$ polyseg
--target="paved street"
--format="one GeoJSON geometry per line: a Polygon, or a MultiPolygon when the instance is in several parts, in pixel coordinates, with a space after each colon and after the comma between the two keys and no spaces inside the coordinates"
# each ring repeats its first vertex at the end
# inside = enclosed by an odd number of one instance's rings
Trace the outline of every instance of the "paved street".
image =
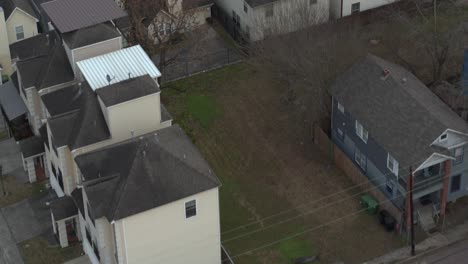
{"type": "Polygon", "coordinates": [[[468,257],[468,240],[465,240],[454,245],[440,249],[436,250],[428,255],[415,260],[407,263],[422,264],[446,264],[463,263],[467,263],[468,257]]]}

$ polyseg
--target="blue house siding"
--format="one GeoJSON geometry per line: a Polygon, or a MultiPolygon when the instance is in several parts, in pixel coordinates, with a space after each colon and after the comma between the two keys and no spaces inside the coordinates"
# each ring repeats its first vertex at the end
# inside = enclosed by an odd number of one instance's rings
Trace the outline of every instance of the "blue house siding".
{"type": "Polygon", "coordinates": [[[363,174],[367,176],[374,185],[379,186],[379,189],[390,199],[395,199],[391,201],[399,208],[403,208],[405,202],[395,197],[400,197],[398,183],[394,174],[393,175],[387,167],[387,152],[372,138],[372,134],[369,133],[368,139],[366,144],[356,133],[355,128],[355,120],[347,110],[345,105],[343,114],[339,109],[337,100],[333,97],[332,108],[333,106],[331,137],[332,135],[332,141],[355,163],[356,167],[360,168],[363,174]],[[356,148],[361,153],[367,157],[366,167],[363,169],[356,163],[355,158],[356,148]],[[390,188],[392,186],[391,190],[387,189],[387,182],[390,188]]]}
{"type": "MultiPolygon", "coordinates": [[[[465,144],[463,151],[464,151],[463,156],[463,160],[460,162],[452,162],[451,175],[449,182],[449,187],[448,198],[447,196],[448,201],[454,201],[460,197],[468,195],[468,155],[465,155],[468,150],[468,146],[466,145],[465,144]],[[454,183],[454,177],[458,175],[460,175],[460,188],[456,191],[451,191],[452,184],[454,183]]],[[[454,153],[455,149],[454,151],[453,149],[453,155],[454,153]]]]}

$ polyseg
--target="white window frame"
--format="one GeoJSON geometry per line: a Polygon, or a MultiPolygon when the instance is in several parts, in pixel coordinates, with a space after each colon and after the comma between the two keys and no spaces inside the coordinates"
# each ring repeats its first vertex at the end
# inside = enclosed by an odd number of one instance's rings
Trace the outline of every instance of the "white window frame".
{"type": "Polygon", "coordinates": [[[361,170],[367,171],[367,157],[359,150],[361,149],[356,148],[355,151],[355,162],[363,169],[361,170]],[[365,161],[365,165],[364,163],[365,161]]]}
{"type": "Polygon", "coordinates": [[[351,6],[351,14],[355,14],[360,12],[360,2],[355,2],[357,3],[352,3],[351,6]],[[358,8],[359,9],[353,9],[354,5],[355,7],[357,4],[358,8]]]}
{"type": "Polygon", "coordinates": [[[355,130],[358,137],[361,138],[362,141],[367,144],[368,140],[368,132],[358,120],[356,120],[355,123],[355,130]]]}
{"type": "Polygon", "coordinates": [[[441,135],[439,139],[440,142],[446,142],[448,138],[448,135],[445,133],[441,135]]]}
{"type": "Polygon", "coordinates": [[[15,28],[15,34],[16,40],[19,40],[17,41],[25,39],[24,26],[22,25],[16,25],[15,28]],[[18,38],[18,34],[22,34],[22,38],[18,38]],[[18,32],[18,28],[21,28],[21,32],[18,32]]]}
{"type": "Polygon", "coordinates": [[[389,153],[388,152],[387,159],[387,168],[394,174],[398,177],[398,172],[399,164],[397,160],[389,153]]]}
{"type": "Polygon", "coordinates": [[[343,105],[339,102],[337,102],[337,106],[338,110],[342,113],[344,113],[345,109],[343,105]]]}

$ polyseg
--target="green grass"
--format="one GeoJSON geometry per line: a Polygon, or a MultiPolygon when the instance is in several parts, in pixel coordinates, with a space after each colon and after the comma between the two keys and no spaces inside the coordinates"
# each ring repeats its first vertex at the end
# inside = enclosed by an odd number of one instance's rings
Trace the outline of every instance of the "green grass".
{"type": "Polygon", "coordinates": [[[4,131],[0,131],[0,141],[6,138],[7,138],[7,133],[4,131]]]}
{"type": "Polygon", "coordinates": [[[301,257],[308,256],[313,256],[314,252],[312,247],[308,241],[296,239],[294,240],[286,240],[279,244],[279,249],[285,258],[285,262],[288,263],[294,263],[294,260],[301,257]]]}
{"type": "Polygon", "coordinates": [[[61,248],[58,246],[51,247],[46,240],[41,237],[37,237],[32,239],[25,241],[19,244],[19,248],[23,256],[23,258],[26,264],[56,264],[63,263],[72,259],[76,258],[80,256],[82,252],[82,248],[80,244],[76,244],[72,246],[65,248],[61,248]]]}
{"type": "MultiPolygon", "coordinates": [[[[247,65],[241,63],[167,84],[163,87],[162,100],[173,116],[175,123],[179,124],[195,143],[211,166],[222,183],[220,190],[220,211],[222,232],[250,223],[260,217],[266,216],[291,207],[289,203],[279,196],[264,182],[255,179],[256,175],[278,173],[275,165],[262,160],[258,160],[248,168],[247,177],[240,175],[239,169],[243,166],[245,157],[243,151],[242,144],[232,139],[229,124],[225,119],[224,113],[229,110],[229,106],[222,103],[222,98],[226,96],[237,96],[233,87],[238,87],[241,80],[250,78],[255,71],[247,65]]],[[[224,243],[231,254],[235,255],[282,238],[286,234],[293,234],[304,230],[304,224],[302,219],[298,219],[230,242],[224,243]]],[[[286,241],[279,247],[275,245],[264,252],[268,252],[272,249],[275,253],[275,261],[286,263],[299,256],[315,254],[313,249],[304,239],[298,238],[286,241]]],[[[232,238],[259,228],[261,224],[255,224],[222,235],[222,240],[232,238]]],[[[257,253],[262,254],[261,250],[253,254],[248,254],[236,259],[235,263],[262,263],[257,253]]],[[[262,222],[263,226],[274,223],[278,218],[268,222],[262,222]]]]}
{"type": "Polygon", "coordinates": [[[214,121],[222,115],[221,108],[217,104],[213,97],[209,96],[201,95],[192,95],[187,98],[187,107],[189,112],[193,119],[199,122],[201,126],[207,129],[214,121]]]}

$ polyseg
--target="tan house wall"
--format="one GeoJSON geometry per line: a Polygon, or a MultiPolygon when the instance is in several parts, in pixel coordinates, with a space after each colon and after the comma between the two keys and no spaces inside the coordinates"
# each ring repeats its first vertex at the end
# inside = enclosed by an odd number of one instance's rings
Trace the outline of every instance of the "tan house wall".
{"type": "Polygon", "coordinates": [[[107,111],[108,125],[110,131],[113,139],[119,141],[130,138],[136,135],[141,135],[160,129],[161,119],[160,94],[159,92],[154,94],[149,95],[113,106],[107,107],[107,111]]]}
{"type": "Polygon", "coordinates": [[[11,61],[11,57],[7,32],[7,26],[6,24],[4,12],[2,8],[0,6],[0,63],[2,68],[2,72],[1,74],[11,75],[13,71],[12,72],[11,61]]]}
{"type": "Polygon", "coordinates": [[[78,48],[72,50],[68,47],[66,43],[64,43],[65,50],[71,65],[74,72],[77,73],[78,69],[76,63],[76,62],[101,55],[122,49],[122,37],[119,37],[112,39],[90,45],[78,48]]]}
{"type": "Polygon", "coordinates": [[[17,42],[15,28],[16,26],[23,25],[24,35],[24,39],[29,38],[38,34],[37,27],[37,20],[31,16],[24,12],[18,9],[16,9],[10,16],[6,21],[7,27],[7,31],[9,43],[10,44],[17,42]]]}
{"type": "Polygon", "coordinates": [[[218,187],[138,214],[116,221],[115,224],[116,230],[120,230],[118,243],[122,248],[119,252],[119,263],[137,264],[154,263],[160,263],[183,264],[190,263],[221,264],[220,246],[220,228],[218,187]],[[185,202],[196,199],[197,215],[187,219],[185,215],[185,202]]]}

